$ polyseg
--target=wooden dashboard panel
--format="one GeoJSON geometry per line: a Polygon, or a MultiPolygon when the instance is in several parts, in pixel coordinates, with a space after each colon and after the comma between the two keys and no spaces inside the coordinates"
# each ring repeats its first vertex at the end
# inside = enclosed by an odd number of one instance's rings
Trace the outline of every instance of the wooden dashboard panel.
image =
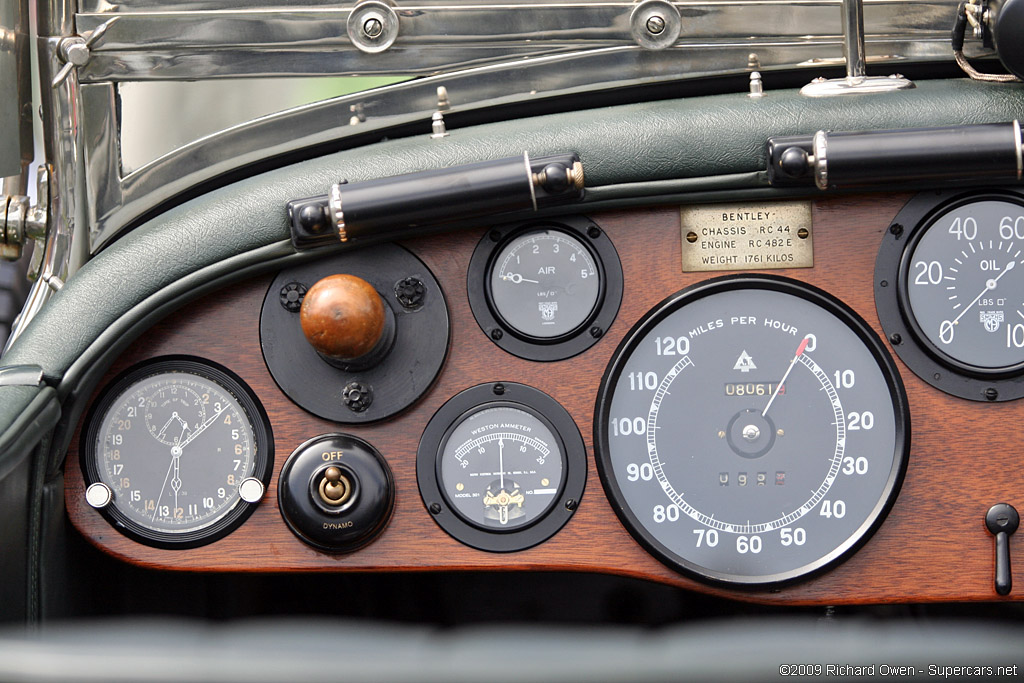
{"type": "MultiPolygon", "coordinates": [[[[117,533],[85,500],[78,454],[80,438],[73,440],[66,467],[67,510],[73,525],[95,545],[121,559],[147,567],[205,572],[516,570],[600,572],[641,578],[712,594],[767,603],[828,604],[1018,599],[1024,594],[1024,560],[1015,562],[1015,589],[1006,599],[996,595],[993,584],[994,543],[983,522],[991,504],[1006,501],[1024,510],[1024,470],[1015,461],[1023,406],[1018,402],[987,404],[953,398],[927,385],[896,360],[909,396],[912,431],[911,453],[903,488],[885,523],[859,551],[837,567],[803,582],[768,590],[739,590],[703,584],[674,572],[650,556],[622,526],[606,499],[593,459],[593,420],[596,392],[606,366],[623,336],[642,315],[666,296],[712,275],[680,272],[680,216],[675,206],[591,214],[616,245],[624,272],[624,297],[618,316],[601,340],[580,356],[551,364],[522,360],[497,348],[476,324],[467,301],[466,267],[484,228],[417,239],[403,244],[430,266],[445,293],[452,324],[450,354],[436,383],[419,402],[397,417],[374,425],[345,427],[314,417],[291,402],[278,388],[267,369],[260,350],[259,323],[261,305],[273,274],[244,282],[191,303],[147,331],[114,365],[101,385],[140,360],[170,354],[188,354],[212,360],[233,370],[257,393],[270,418],[275,444],[274,474],[265,499],[244,525],[220,541],[191,550],[164,550],[141,545],[117,533]],[[587,483],[580,506],[568,524],[548,541],[524,551],[500,555],[472,549],[451,538],[435,524],[420,498],[416,477],[416,449],[423,429],[440,405],[465,388],[493,381],[517,381],[538,388],[558,400],[571,414],[584,438],[588,453],[587,483]],[[298,540],[284,524],[277,505],[277,474],[288,455],[301,443],[320,433],[346,431],[369,441],[386,457],[396,477],[397,499],[389,526],[373,543],[353,553],[336,555],[317,551],[298,540]]],[[[845,301],[881,335],[873,297],[873,269],[882,236],[908,195],[833,198],[814,202],[814,268],[770,271],[818,286],[845,301]]]]}

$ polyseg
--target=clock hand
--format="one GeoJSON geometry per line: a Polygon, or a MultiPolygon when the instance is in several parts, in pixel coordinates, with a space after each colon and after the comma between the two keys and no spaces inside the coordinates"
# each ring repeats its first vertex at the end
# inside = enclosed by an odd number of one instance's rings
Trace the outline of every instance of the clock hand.
{"type": "Polygon", "coordinates": [[[226,405],[209,418],[194,431],[183,442],[179,443],[178,448],[183,449],[210,426],[212,425],[214,421],[218,418],[220,414],[226,410],[228,406],[226,405]]]}

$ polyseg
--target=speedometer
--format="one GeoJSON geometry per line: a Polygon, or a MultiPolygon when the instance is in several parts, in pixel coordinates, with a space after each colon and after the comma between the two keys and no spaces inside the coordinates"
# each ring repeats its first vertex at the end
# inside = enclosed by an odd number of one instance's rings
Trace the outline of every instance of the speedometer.
{"type": "Polygon", "coordinates": [[[739,584],[764,584],[786,581],[807,575],[847,555],[870,535],[894,501],[905,469],[909,440],[906,398],[898,375],[876,336],[856,314],[820,290],[782,278],[741,276],[713,280],[670,297],[641,320],[622,343],[607,371],[599,393],[595,437],[602,480],[618,514],[633,536],[663,563],[704,579],[739,584]]]}

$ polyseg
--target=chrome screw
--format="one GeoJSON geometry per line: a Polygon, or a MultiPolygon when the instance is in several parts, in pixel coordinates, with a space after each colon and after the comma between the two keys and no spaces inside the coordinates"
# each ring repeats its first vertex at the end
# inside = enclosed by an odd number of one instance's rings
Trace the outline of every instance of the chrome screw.
{"type": "Polygon", "coordinates": [[[647,19],[646,26],[648,32],[654,35],[657,35],[663,32],[666,26],[664,18],[658,15],[654,15],[647,19]]]}
{"type": "Polygon", "coordinates": [[[371,17],[364,22],[362,29],[365,36],[371,39],[377,39],[383,32],[383,24],[379,18],[371,17]]]}

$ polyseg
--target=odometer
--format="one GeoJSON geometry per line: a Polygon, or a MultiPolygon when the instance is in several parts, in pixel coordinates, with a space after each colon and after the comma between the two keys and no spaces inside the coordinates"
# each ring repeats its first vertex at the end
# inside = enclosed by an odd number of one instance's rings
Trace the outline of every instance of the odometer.
{"type": "Polygon", "coordinates": [[[717,279],[674,295],[655,308],[628,334],[613,359],[599,393],[595,437],[602,480],[619,516],[636,539],[667,565],[705,579],[740,584],[774,583],[802,577],[840,559],[868,537],[890,506],[902,481],[909,441],[906,400],[898,375],[876,336],[856,314],[822,291],[783,278],[742,276],[717,279]]]}

